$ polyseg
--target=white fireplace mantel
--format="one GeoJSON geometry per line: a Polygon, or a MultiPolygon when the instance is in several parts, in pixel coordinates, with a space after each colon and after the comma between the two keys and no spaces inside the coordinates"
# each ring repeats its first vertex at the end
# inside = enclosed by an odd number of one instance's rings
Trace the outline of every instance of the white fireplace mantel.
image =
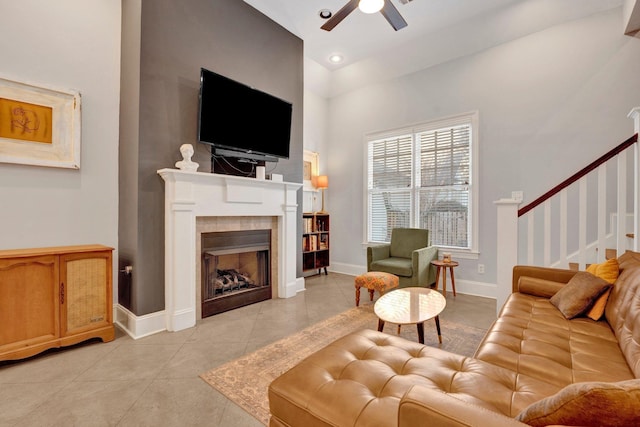
{"type": "Polygon", "coordinates": [[[177,331],[194,326],[196,322],[196,287],[198,283],[196,275],[196,263],[199,255],[196,251],[196,218],[219,216],[278,217],[278,269],[277,298],[289,298],[304,289],[304,281],[296,279],[297,241],[297,191],[303,184],[198,172],[188,172],[175,169],[162,169],[157,172],[165,180],[165,322],[167,331],[177,331]]]}

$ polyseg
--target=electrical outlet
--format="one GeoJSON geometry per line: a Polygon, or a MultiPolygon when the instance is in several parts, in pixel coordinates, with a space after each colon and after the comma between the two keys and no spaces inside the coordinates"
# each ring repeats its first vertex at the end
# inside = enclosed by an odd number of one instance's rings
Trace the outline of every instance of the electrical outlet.
{"type": "Polygon", "coordinates": [[[480,274],[484,274],[485,272],[485,265],[483,264],[478,264],[477,269],[478,267],[478,273],[480,274]]]}

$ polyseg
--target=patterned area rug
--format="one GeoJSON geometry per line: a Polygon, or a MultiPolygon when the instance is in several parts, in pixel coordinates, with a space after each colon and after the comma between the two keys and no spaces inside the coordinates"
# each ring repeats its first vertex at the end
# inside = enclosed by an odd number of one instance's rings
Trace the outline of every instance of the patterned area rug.
{"type": "MultiPolygon", "coordinates": [[[[365,329],[377,330],[377,318],[373,312],[373,304],[351,309],[313,325],[299,332],[264,347],[252,353],[224,364],[200,375],[204,380],[265,425],[268,425],[269,416],[268,395],[268,387],[270,382],[306,357],[337,339],[354,331],[365,329]]],[[[484,335],[484,330],[440,319],[443,343],[439,344],[434,320],[425,322],[425,344],[465,356],[472,356],[484,335]]],[[[404,326],[401,331],[401,336],[410,340],[417,341],[417,328],[413,326],[404,326]]],[[[386,323],[384,333],[397,334],[397,325],[386,323]]]]}

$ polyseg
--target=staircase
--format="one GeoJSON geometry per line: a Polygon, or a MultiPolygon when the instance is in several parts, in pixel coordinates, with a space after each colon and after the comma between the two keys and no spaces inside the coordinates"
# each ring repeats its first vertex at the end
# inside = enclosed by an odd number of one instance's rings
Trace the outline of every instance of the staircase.
{"type": "Polygon", "coordinates": [[[634,119],[636,134],[527,205],[520,207],[522,200],[513,197],[496,201],[498,230],[497,243],[497,306],[501,307],[511,291],[511,272],[514,265],[521,264],[584,270],[588,264],[601,262],[627,250],[639,251],[640,245],[640,149],[637,136],[640,131],[640,106],[630,112],[628,117],[634,119]]]}

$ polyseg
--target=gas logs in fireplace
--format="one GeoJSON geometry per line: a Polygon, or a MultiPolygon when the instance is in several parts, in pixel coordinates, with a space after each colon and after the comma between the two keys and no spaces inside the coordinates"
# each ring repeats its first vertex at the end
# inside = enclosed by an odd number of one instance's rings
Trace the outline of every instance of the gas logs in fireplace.
{"type": "Polygon", "coordinates": [[[237,231],[202,233],[202,318],[208,316],[271,298],[271,282],[269,254],[270,250],[271,230],[251,230],[247,231],[237,231]]]}
{"type": "Polygon", "coordinates": [[[216,272],[210,274],[208,284],[207,293],[209,296],[213,296],[242,289],[246,289],[251,287],[255,287],[255,282],[251,278],[248,273],[244,273],[240,272],[235,269],[222,270],[216,269],[216,272]]]}

